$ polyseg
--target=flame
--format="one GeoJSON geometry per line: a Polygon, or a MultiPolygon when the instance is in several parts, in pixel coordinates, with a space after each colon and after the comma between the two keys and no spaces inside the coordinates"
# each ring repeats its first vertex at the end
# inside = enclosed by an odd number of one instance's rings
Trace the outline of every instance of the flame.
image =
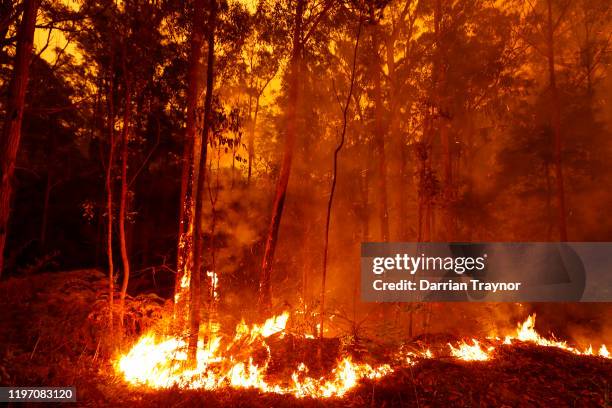
{"type": "Polygon", "coordinates": [[[328,377],[315,378],[307,375],[309,370],[305,364],[301,363],[293,373],[289,384],[270,384],[265,377],[270,358],[269,348],[265,342],[266,338],[276,334],[283,335],[290,314],[286,312],[269,319],[261,325],[248,326],[242,321],[237,326],[233,341],[224,346],[221,337],[215,337],[206,343],[199,341],[195,367],[190,368],[187,363],[187,345],[185,340],[175,337],[157,338],[152,334],[144,335],[128,353],[120,357],[115,366],[123,374],[126,381],[134,385],[145,385],[156,389],[177,386],[181,388],[212,390],[229,386],[236,388],[253,388],[261,391],[282,394],[292,394],[297,397],[313,397],[324,398],[341,396],[356,386],[363,379],[378,379],[394,371],[389,365],[373,367],[368,364],[357,364],[348,357],[341,360],[328,377]],[[237,347],[242,353],[245,348],[249,351],[254,351],[256,346],[268,351],[268,357],[258,364],[251,355],[242,362],[230,351],[237,347]]]}
{"type": "MultiPolygon", "coordinates": [[[[219,283],[218,275],[213,271],[207,271],[206,273],[207,277],[210,281],[210,288],[213,301],[218,301],[219,299],[219,295],[218,291],[219,283]]],[[[181,288],[183,284],[181,280],[181,288]]]]}
{"type": "Polygon", "coordinates": [[[300,378],[300,374],[307,374],[309,369],[302,363],[292,375],[293,384],[290,392],[297,397],[316,397],[320,398],[341,397],[357,385],[360,380],[364,378],[373,379],[379,379],[394,371],[389,365],[383,365],[373,369],[369,364],[354,364],[351,359],[347,357],[340,362],[332,372],[333,377],[328,380],[320,379],[316,379],[309,377],[300,378]]]}
{"type": "Polygon", "coordinates": [[[397,356],[398,360],[399,360],[409,365],[415,365],[419,360],[426,359],[432,359],[434,356],[429,348],[424,351],[415,352],[411,351],[406,352],[404,351],[400,351],[397,356]]]}
{"type": "Polygon", "coordinates": [[[489,347],[486,351],[482,349],[479,342],[475,339],[472,339],[473,345],[470,345],[464,342],[460,343],[458,348],[453,347],[450,343],[448,345],[451,351],[451,355],[460,359],[467,361],[485,361],[490,358],[489,353],[493,351],[494,347],[489,347]]]}
{"type": "MultiPolygon", "coordinates": [[[[534,343],[540,346],[549,347],[556,347],[578,355],[595,355],[591,344],[590,346],[583,351],[568,345],[567,342],[554,339],[547,339],[542,337],[535,329],[535,323],[536,315],[534,314],[527,317],[525,321],[517,326],[517,330],[515,335],[505,337],[504,344],[511,344],[515,340],[534,343]]],[[[610,358],[610,355],[604,343],[599,349],[598,356],[606,358],[610,358]]]]}
{"type": "MultiPolygon", "coordinates": [[[[129,352],[119,357],[115,363],[115,367],[129,384],[157,389],[172,387],[213,390],[227,387],[256,389],[266,393],[291,394],[298,398],[309,397],[318,398],[341,397],[354,388],[364,379],[377,380],[393,372],[393,368],[387,364],[374,367],[368,364],[355,362],[349,357],[342,358],[328,375],[317,377],[310,375],[306,364],[300,363],[289,378],[283,381],[271,381],[266,377],[271,357],[270,346],[265,342],[272,336],[283,338],[290,314],[286,312],[267,320],[262,324],[247,325],[244,320],[237,324],[233,337],[218,335],[217,331],[211,330],[206,341],[202,340],[198,343],[195,364],[188,364],[186,339],[176,336],[157,336],[151,332],[142,336],[129,352]]],[[[568,345],[565,341],[544,338],[535,331],[535,314],[517,326],[516,333],[505,337],[503,344],[511,344],[516,341],[534,343],[541,346],[559,348],[578,355],[599,356],[606,359],[612,357],[603,343],[596,354],[592,345],[583,351],[568,345]]],[[[470,343],[463,341],[456,346],[448,344],[451,355],[464,361],[486,361],[492,359],[495,347],[481,345],[478,340],[472,339],[470,343]]],[[[412,366],[425,359],[435,358],[429,348],[423,351],[398,353],[400,365],[412,366]]],[[[501,344],[501,338],[490,338],[488,343],[501,344]]]]}

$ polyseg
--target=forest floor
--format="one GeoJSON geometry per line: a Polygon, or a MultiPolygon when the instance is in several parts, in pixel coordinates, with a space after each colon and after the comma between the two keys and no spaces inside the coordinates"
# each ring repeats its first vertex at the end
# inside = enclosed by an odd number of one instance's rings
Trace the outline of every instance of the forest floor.
{"type": "MultiPolygon", "coordinates": [[[[265,394],[257,391],[228,389],[212,391],[169,389],[163,391],[130,386],[114,371],[109,356],[104,356],[102,340],[104,329],[102,314],[106,284],[103,273],[90,270],[32,276],[28,278],[8,279],[0,284],[0,386],[76,386],[78,406],[182,407],[197,406],[243,407],[324,406],[342,407],[363,406],[406,406],[423,407],[446,406],[468,407],[481,406],[504,406],[571,407],[612,406],[612,361],[597,357],[578,356],[558,349],[519,344],[500,347],[495,350],[495,358],[484,362],[464,362],[452,358],[426,359],[413,366],[394,367],[395,371],[381,380],[365,381],[342,398],[323,399],[297,398],[285,395],[265,394]]],[[[128,311],[134,322],[145,326],[157,318],[163,307],[163,300],[152,296],[141,296],[128,301],[128,311]]],[[[137,332],[144,328],[134,325],[133,330],[137,332]]]]}

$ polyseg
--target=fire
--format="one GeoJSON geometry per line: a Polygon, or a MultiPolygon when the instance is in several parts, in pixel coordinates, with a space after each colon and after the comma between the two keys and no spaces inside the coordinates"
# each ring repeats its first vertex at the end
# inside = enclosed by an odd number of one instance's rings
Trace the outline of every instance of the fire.
{"type": "MultiPolygon", "coordinates": [[[[523,323],[518,324],[516,335],[505,337],[504,344],[510,344],[515,340],[534,343],[540,346],[549,347],[556,347],[578,355],[595,355],[591,345],[583,351],[569,345],[564,341],[559,341],[553,338],[552,340],[544,338],[535,330],[535,322],[536,314],[529,316],[523,323]]],[[[599,350],[598,355],[605,358],[610,358],[610,355],[604,343],[599,350]]]]}
{"type": "MultiPolygon", "coordinates": [[[[180,388],[213,390],[226,387],[256,389],[263,392],[292,395],[299,398],[308,397],[318,398],[341,397],[354,388],[364,379],[377,380],[393,372],[393,368],[387,364],[374,367],[368,364],[355,362],[349,357],[342,358],[328,375],[318,377],[310,375],[307,365],[301,362],[286,380],[271,380],[266,377],[271,357],[270,346],[265,342],[273,336],[281,338],[286,335],[285,329],[290,315],[286,312],[267,320],[262,324],[249,326],[242,320],[236,327],[233,336],[218,335],[213,329],[208,337],[198,343],[195,364],[187,364],[187,340],[178,336],[159,337],[151,333],[144,335],[129,351],[115,362],[115,367],[130,384],[158,389],[176,386],[180,388]]],[[[535,331],[535,314],[518,325],[516,333],[505,337],[504,344],[511,344],[516,341],[534,343],[540,346],[559,348],[575,354],[611,358],[610,353],[604,343],[597,352],[591,345],[583,351],[568,345],[565,341],[544,338],[535,331]]],[[[465,361],[487,361],[493,358],[494,346],[484,346],[475,338],[470,343],[463,341],[456,346],[448,344],[452,356],[465,361]]],[[[413,366],[425,359],[435,358],[429,348],[422,351],[399,352],[400,366],[413,366]]],[[[488,344],[502,344],[502,339],[490,338],[488,344]]]]}
{"type": "Polygon", "coordinates": [[[451,351],[451,355],[460,359],[467,361],[485,361],[490,358],[489,353],[493,351],[494,347],[489,347],[486,351],[482,349],[479,342],[475,339],[472,339],[473,344],[471,345],[464,342],[460,343],[458,348],[453,347],[450,343],[448,344],[451,351]]]}
{"type": "Polygon", "coordinates": [[[177,386],[181,388],[214,390],[225,387],[242,388],[253,388],[265,392],[284,394],[291,394],[297,397],[313,397],[324,398],[341,396],[356,386],[363,379],[379,379],[393,371],[389,365],[373,367],[368,364],[357,364],[348,357],[342,359],[332,371],[329,377],[314,378],[308,375],[308,368],[304,363],[300,364],[292,375],[290,383],[269,384],[265,376],[271,355],[265,339],[276,334],[283,335],[289,316],[287,312],[271,318],[261,325],[247,326],[243,321],[237,325],[233,341],[225,345],[221,337],[212,338],[205,344],[202,340],[198,345],[196,366],[190,368],[187,363],[187,344],[185,340],[175,337],[157,338],[152,334],[144,335],[135,346],[116,363],[117,368],[128,382],[134,385],[144,385],[154,388],[166,388],[177,386]],[[241,362],[232,352],[236,344],[241,353],[245,350],[252,352],[258,347],[268,351],[268,358],[258,364],[251,355],[241,362]]]}
{"type": "Polygon", "coordinates": [[[333,377],[328,380],[320,379],[316,379],[306,376],[301,378],[300,374],[305,375],[309,372],[307,368],[303,363],[299,366],[297,371],[292,374],[292,378],[293,384],[289,392],[298,397],[316,397],[320,398],[341,397],[357,385],[360,380],[364,378],[371,379],[379,379],[392,372],[392,368],[388,365],[383,365],[373,369],[369,364],[354,364],[351,359],[347,357],[340,362],[332,372],[333,377]]]}

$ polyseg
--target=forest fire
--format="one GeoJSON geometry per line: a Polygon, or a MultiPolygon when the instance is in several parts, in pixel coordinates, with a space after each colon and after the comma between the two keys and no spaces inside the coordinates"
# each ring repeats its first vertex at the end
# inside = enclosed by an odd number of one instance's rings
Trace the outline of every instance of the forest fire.
{"type": "Polygon", "coordinates": [[[147,407],[442,406],[610,406],[612,365],[612,217],[607,217],[612,199],[612,7],[611,0],[448,1],[440,0],[341,1],[337,0],[0,0],[0,389],[0,404],[36,403],[58,388],[72,395],[43,400],[45,404],[69,402],[88,407],[147,407]]]}
{"type": "MultiPolygon", "coordinates": [[[[274,336],[283,337],[287,334],[286,327],[290,314],[286,312],[268,319],[262,324],[249,326],[242,320],[236,327],[234,337],[230,340],[220,335],[199,342],[196,367],[190,367],[187,363],[187,342],[179,337],[156,338],[153,334],[144,335],[127,354],[120,357],[114,365],[129,384],[160,389],[176,386],[183,389],[198,389],[213,390],[228,387],[240,389],[256,389],[265,393],[290,394],[299,398],[307,397],[318,398],[341,397],[354,388],[364,379],[378,380],[396,371],[390,363],[376,366],[356,362],[349,356],[343,357],[327,375],[318,377],[310,375],[309,367],[302,362],[293,371],[289,378],[269,380],[267,373],[271,357],[270,348],[266,340],[274,336]]],[[[506,336],[504,340],[498,339],[489,339],[486,345],[476,339],[460,342],[456,347],[449,343],[450,356],[466,362],[488,361],[494,360],[495,342],[502,346],[517,342],[534,343],[539,346],[557,348],[579,355],[611,358],[604,343],[596,354],[591,346],[583,352],[570,346],[566,342],[546,339],[534,331],[535,315],[531,315],[524,322],[519,324],[515,334],[506,336]]],[[[427,351],[411,354],[396,366],[412,366],[423,360],[436,358],[428,348],[427,351]]]]}
{"type": "Polygon", "coordinates": [[[350,357],[343,358],[326,378],[317,378],[309,376],[309,368],[302,362],[293,373],[289,381],[273,383],[268,381],[265,377],[270,358],[269,349],[265,339],[274,335],[283,336],[289,313],[284,313],[267,320],[263,325],[247,326],[243,321],[237,325],[234,338],[227,345],[222,337],[209,338],[207,342],[200,341],[198,346],[197,365],[191,369],[187,364],[186,341],[172,336],[161,340],[150,334],[143,336],[133,348],[116,362],[116,367],[128,382],[135,385],[145,385],[156,389],[176,386],[187,389],[201,389],[212,390],[224,387],[243,388],[253,388],[261,391],[282,394],[292,394],[297,397],[339,397],[356,386],[361,379],[379,379],[393,371],[389,365],[372,366],[353,362],[350,357]],[[260,350],[267,350],[267,357],[260,363],[256,363],[254,355],[260,350]],[[244,355],[246,349],[250,354],[241,361],[238,354],[244,355]]]}

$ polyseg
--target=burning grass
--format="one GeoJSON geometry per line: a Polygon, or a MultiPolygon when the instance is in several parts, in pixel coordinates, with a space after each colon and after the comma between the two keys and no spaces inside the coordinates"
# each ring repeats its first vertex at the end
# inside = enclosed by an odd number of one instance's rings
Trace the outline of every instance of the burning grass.
{"type": "MultiPolygon", "coordinates": [[[[105,329],[98,318],[96,304],[106,305],[100,294],[106,291],[104,275],[91,270],[66,274],[42,275],[25,280],[11,280],[0,283],[0,304],[7,313],[1,317],[0,375],[3,385],[76,386],[79,405],[86,406],[247,406],[263,407],[304,406],[539,406],[609,406],[612,365],[606,347],[598,343],[584,349],[535,330],[535,317],[527,318],[505,337],[456,339],[449,335],[422,337],[426,341],[409,343],[400,353],[389,349],[387,354],[352,354],[344,349],[339,338],[324,338],[320,358],[318,351],[319,340],[296,332],[292,314],[282,314],[264,324],[252,325],[235,321],[213,341],[213,335],[200,345],[202,350],[217,350],[206,358],[206,366],[191,373],[178,361],[184,348],[181,337],[166,337],[148,332],[128,345],[124,354],[113,360],[105,353],[104,343],[99,340],[105,329]],[[478,352],[476,345],[487,358],[469,358],[472,354],[453,355],[452,349],[478,352]],[[173,378],[166,372],[173,372],[181,378],[169,386],[164,379],[173,378]],[[33,316],[37,318],[35,324],[26,325],[22,323],[33,316]],[[133,365],[127,364],[128,356],[133,357],[133,365]]],[[[148,321],[158,320],[162,309],[151,307],[150,298],[131,299],[134,322],[138,315],[147,316],[148,321]]],[[[172,315],[170,304],[163,308],[163,316],[172,315]]],[[[106,309],[102,306],[99,317],[104,318],[106,309]]],[[[138,324],[147,327],[141,317],[138,324]]]]}
{"type": "Polygon", "coordinates": [[[227,342],[224,337],[216,336],[199,343],[196,366],[188,369],[187,358],[187,344],[183,339],[172,337],[157,339],[151,334],[144,335],[129,352],[118,359],[115,366],[124,376],[125,380],[134,385],[145,385],[157,389],[177,386],[180,388],[213,390],[225,387],[240,388],[252,388],[265,392],[281,394],[291,394],[297,397],[316,397],[325,398],[342,396],[356,385],[362,379],[379,379],[393,371],[388,364],[373,367],[367,363],[355,363],[350,356],[345,357],[333,368],[328,376],[321,377],[311,376],[307,365],[303,362],[299,364],[290,376],[290,381],[272,383],[266,378],[271,356],[270,347],[265,340],[273,336],[284,337],[289,312],[268,319],[264,324],[249,327],[243,322],[237,325],[233,339],[227,342]]]}
{"type": "MultiPolygon", "coordinates": [[[[387,364],[372,365],[354,361],[351,356],[342,356],[330,371],[319,376],[312,376],[306,362],[300,362],[286,378],[272,378],[268,374],[272,356],[269,338],[283,338],[289,334],[285,328],[291,314],[287,312],[269,319],[262,325],[247,326],[243,321],[237,325],[233,338],[229,341],[224,336],[213,336],[199,343],[196,367],[188,368],[185,341],[175,337],[157,339],[150,334],[143,336],[129,352],[123,355],[116,361],[115,366],[128,382],[136,386],[144,385],[156,389],[170,388],[215,390],[224,388],[243,389],[254,389],[265,393],[288,394],[298,398],[308,397],[319,398],[342,397],[357,387],[362,380],[379,381],[406,367],[412,367],[426,360],[452,358],[466,362],[483,362],[498,359],[498,349],[517,344],[533,344],[537,346],[549,347],[580,356],[595,356],[592,346],[583,351],[570,346],[566,342],[544,338],[535,331],[535,315],[530,316],[517,327],[516,333],[506,336],[504,341],[498,338],[481,340],[462,341],[455,345],[448,343],[449,353],[445,355],[435,355],[428,349],[418,352],[400,353],[400,358],[387,364]]],[[[609,360],[609,354],[605,345],[600,346],[598,357],[609,360]]],[[[318,342],[302,336],[297,341],[310,341],[317,346],[318,342]]]]}

